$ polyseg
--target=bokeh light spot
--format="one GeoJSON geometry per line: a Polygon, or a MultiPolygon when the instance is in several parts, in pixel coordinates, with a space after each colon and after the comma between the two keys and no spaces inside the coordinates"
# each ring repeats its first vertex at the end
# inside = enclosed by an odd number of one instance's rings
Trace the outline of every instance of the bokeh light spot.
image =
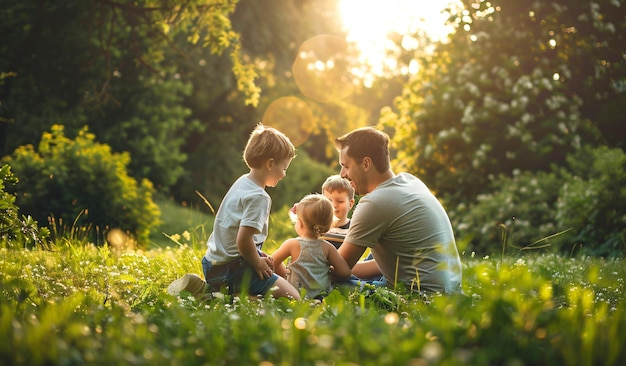
{"type": "Polygon", "coordinates": [[[313,129],[313,114],[308,104],[301,99],[293,96],[279,98],[271,103],[266,110],[263,117],[263,124],[276,128],[288,136],[295,146],[299,146],[307,140],[313,129]]]}
{"type": "Polygon", "coordinates": [[[300,48],[298,55],[292,66],[294,79],[301,93],[314,100],[321,102],[332,102],[345,98],[354,92],[353,76],[351,72],[347,56],[348,44],[346,40],[340,37],[329,35],[320,35],[305,41],[300,48]]]}
{"type": "Polygon", "coordinates": [[[127,235],[121,230],[116,228],[114,228],[109,231],[107,235],[107,241],[110,246],[115,249],[122,249],[126,246],[128,239],[127,235]]]}

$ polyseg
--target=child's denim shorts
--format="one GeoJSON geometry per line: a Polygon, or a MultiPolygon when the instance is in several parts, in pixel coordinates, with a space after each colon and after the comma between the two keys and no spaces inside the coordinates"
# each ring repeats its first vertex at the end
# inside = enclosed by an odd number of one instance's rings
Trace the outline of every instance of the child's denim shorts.
{"type": "Polygon", "coordinates": [[[279,276],[274,273],[268,278],[261,280],[255,272],[250,264],[241,257],[237,258],[229,263],[220,265],[213,265],[206,257],[202,257],[202,266],[206,282],[212,287],[212,291],[219,291],[226,287],[229,294],[237,294],[245,291],[251,295],[265,295],[274,285],[279,276]]]}

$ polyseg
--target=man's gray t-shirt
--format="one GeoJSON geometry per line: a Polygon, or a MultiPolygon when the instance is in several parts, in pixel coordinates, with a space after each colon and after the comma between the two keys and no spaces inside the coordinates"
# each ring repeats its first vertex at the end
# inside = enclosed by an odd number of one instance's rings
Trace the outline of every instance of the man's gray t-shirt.
{"type": "Polygon", "coordinates": [[[369,247],[382,273],[391,287],[397,282],[402,283],[410,289],[429,292],[440,292],[447,293],[460,292],[462,276],[461,264],[450,221],[442,205],[421,180],[407,173],[401,173],[384,182],[368,194],[362,197],[355,208],[348,233],[344,241],[360,246],[369,247]]]}

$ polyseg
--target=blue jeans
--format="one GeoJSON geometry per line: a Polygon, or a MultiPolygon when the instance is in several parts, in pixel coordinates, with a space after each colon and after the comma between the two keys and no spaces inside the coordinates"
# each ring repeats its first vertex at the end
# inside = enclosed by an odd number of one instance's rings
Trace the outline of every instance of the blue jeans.
{"type": "MultiPolygon", "coordinates": [[[[387,285],[387,281],[384,276],[380,275],[381,276],[376,276],[369,278],[360,278],[353,275],[348,279],[344,281],[336,283],[342,285],[346,285],[354,287],[363,287],[364,284],[370,284],[379,287],[384,287],[387,285]]],[[[371,253],[363,260],[365,261],[374,259],[371,253]]]]}
{"type": "Polygon", "coordinates": [[[206,282],[212,287],[213,291],[220,291],[224,286],[228,288],[229,294],[236,294],[241,292],[245,289],[248,294],[253,295],[265,295],[274,285],[279,276],[273,273],[271,277],[261,280],[247,261],[240,257],[227,264],[219,265],[214,265],[203,256],[202,265],[206,282]]]}

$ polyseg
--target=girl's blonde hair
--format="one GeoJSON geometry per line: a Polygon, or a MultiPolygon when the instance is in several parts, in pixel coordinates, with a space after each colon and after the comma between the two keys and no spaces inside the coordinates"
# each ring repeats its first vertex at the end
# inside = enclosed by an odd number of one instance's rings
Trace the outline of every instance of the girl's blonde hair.
{"type": "Polygon", "coordinates": [[[274,159],[277,161],[282,161],[286,159],[291,159],[295,157],[295,148],[288,137],[281,132],[274,128],[265,126],[260,122],[251,133],[243,154],[244,161],[249,168],[259,168],[263,166],[267,160],[274,159]]]}
{"type": "Polygon", "coordinates": [[[333,222],[333,207],[331,201],[321,194],[309,194],[302,199],[296,206],[296,213],[298,217],[302,222],[310,231],[318,236],[330,230],[333,222]]]}

